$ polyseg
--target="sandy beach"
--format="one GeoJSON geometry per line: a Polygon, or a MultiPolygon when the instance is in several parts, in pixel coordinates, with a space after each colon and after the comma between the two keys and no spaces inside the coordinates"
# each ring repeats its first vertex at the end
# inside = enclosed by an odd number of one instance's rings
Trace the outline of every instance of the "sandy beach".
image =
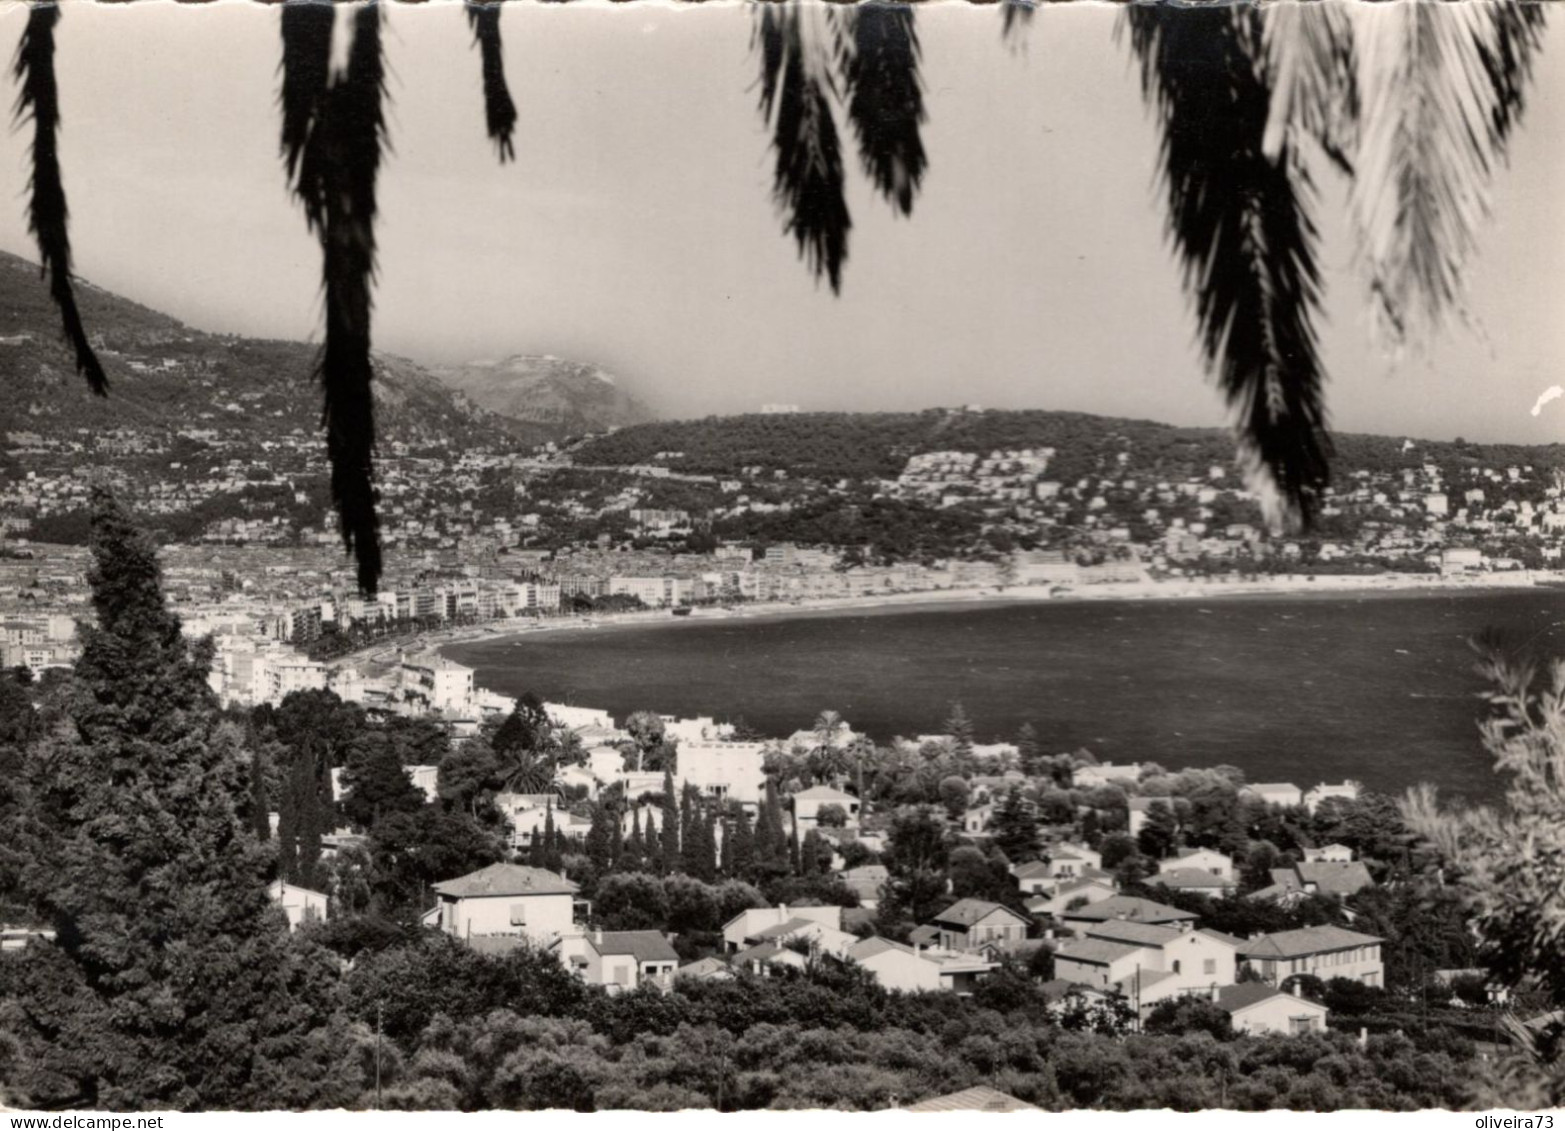
{"type": "Polygon", "coordinates": [[[395,644],[378,644],[333,660],[330,667],[384,665],[395,661],[398,652],[441,650],[453,646],[535,634],[740,620],[764,621],[805,616],[830,616],[856,612],[959,608],[979,605],[1158,600],[1217,600],[1249,597],[1370,596],[1420,593],[1441,594],[1477,593],[1530,588],[1542,583],[1565,583],[1565,572],[1521,572],[1449,578],[1415,574],[1367,576],[1341,575],[1281,575],[1245,582],[1184,579],[1060,587],[1048,585],[950,589],[695,608],[689,617],[675,617],[668,609],[490,622],[435,631],[395,644]]]}

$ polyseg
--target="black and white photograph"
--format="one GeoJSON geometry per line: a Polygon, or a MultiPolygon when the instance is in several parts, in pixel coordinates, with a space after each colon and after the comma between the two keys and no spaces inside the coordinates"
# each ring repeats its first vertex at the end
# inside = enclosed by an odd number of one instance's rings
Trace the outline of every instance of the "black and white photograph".
{"type": "Polygon", "coordinates": [[[0,166],[0,1100],[8,1127],[162,1128],[160,1112],[806,1112],[1464,1112],[1463,1121],[1546,1130],[1565,1101],[1565,117],[1565,11],[1545,0],[624,1],[0,0],[8,123],[0,166]]]}

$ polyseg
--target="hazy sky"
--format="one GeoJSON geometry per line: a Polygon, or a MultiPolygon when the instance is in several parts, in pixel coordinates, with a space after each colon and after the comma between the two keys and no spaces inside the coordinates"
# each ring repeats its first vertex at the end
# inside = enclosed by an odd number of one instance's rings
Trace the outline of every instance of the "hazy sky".
{"type": "MultiPolygon", "coordinates": [[[[1107,6],[1046,6],[1015,51],[1002,44],[998,10],[951,3],[920,8],[931,168],[910,222],[869,194],[850,148],[853,229],[842,297],[815,283],[795,256],[771,202],[769,139],[756,111],[750,13],[730,5],[592,7],[512,3],[503,16],[508,76],[520,114],[516,163],[501,167],[484,135],[479,63],[460,7],[399,5],[388,14],[394,154],[383,170],[376,346],[432,363],[545,352],[603,363],[665,416],[741,411],[775,400],[816,408],[918,408],[941,404],[1065,408],[1200,424],[1226,419],[1193,351],[1193,322],[1162,232],[1154,130],[1107,6]]],[[[180,5],[68,5],[58,35],[64,122],[62,152],[79,274],[204,329],[300,339],[319,336],[318,252],[285,188],[277,148],[278,12],[256,4],[180,5]]],[[[1342,187],[1328,182],[1321,210],[1330,320],[1322,329],[1334,425],[1340,429],[1539,442],[1565,438],[1565,400],[1531,418],[1536,394],[1565,376],[1565,236],[1556,187],[1565,182],[1565,33],[1556,20],[1547,33],[1525,126],[1495,187],[1495,213],[1468,273],[1475,327],[1452,326],[1426,355],[1396,363],[1370,346],[1364,295],[1341,214],[1342,187]]],[[[0,171],[0,248],[34,256],[23,222],[26,133],[17,133],[0,171]]],[[[15,42],[24,10],[0,11],[0,42],[15,42]]]]}

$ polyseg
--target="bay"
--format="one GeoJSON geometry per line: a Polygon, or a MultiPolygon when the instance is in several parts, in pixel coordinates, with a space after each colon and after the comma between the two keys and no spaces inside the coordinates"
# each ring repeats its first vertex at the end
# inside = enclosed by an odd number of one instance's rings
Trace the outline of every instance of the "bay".
{"type": "Polygon", "coordinates": [[[730,619],[688,619],[531,634],[446,647],[446,655],[476,669],[478,684],[515,696],[530,690],[547,700],[604,708],[622,719],[633,710],[738,719],[771,736],[809,727],[820,710],[831,708],[877,739],[939,732],[953,701],[961,701],[982,741],[1011,740],[1023,722],[1032,722],[1047,753],[1086,747],[1104,761],[1154,761],[1165,767],[1236,765],[1253,781],[1359,781],[1373,789],[1396,793],[1422,780],[1470,801],[1495,801],[1502,787],[1477,736],[1484,689],[1468,639],[1490,626],[1530,640],[1543,654],[1565,654],[1565,591],[1533,590],[1117,601],[985,603],[935,609],[903,606],[730,619]]]}

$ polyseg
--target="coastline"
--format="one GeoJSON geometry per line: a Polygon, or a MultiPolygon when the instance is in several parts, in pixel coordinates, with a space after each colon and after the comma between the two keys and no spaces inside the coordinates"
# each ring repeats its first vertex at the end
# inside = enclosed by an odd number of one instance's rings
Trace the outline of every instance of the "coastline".
{"type": "MultiPolygon", "coordinates": [[[[1540,582],[1565,584],[1565,572],[1519,572],[1512,574],[1442,579],[1431,575],[1316,575],[1313,581],[1297,574],[1249,582],[1189,580],[1094,584],[1056,593],[1058,586],[1044,585],[933,590],[838,598],[815,598],[696,609],[689,617],[674,617],[668,609],[581,616],[564,616],[531,622],[496,622],[432,631],[402,645],[400,651],[435,651],[443,656],[448,648],[551,633],[741,621],[764,621],[882,611],[938,610],[1030,604],[1066,604],[1103,601],[1228,600],[1250,597],[1305,598],[1312,596],[1355,597],[1482,594],[1540,588],[1540,582]]],[[[331,660],[331,668],[389,662],[398,648],[372,647],[331,660]]]]}

